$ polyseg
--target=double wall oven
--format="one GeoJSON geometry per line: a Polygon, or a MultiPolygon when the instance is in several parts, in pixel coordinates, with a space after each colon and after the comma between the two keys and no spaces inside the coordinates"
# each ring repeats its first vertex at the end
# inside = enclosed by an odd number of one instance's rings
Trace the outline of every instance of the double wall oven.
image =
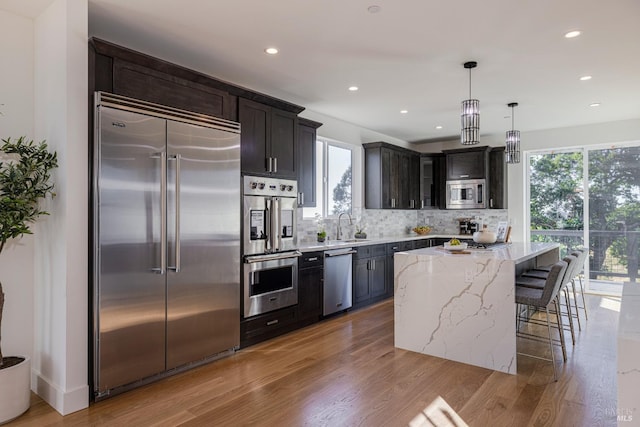
{"type": "Polygon", "coordinates": [[[250,176],[243,176],[243,246],[244,258],[243,290],[244,318],[250,317],[298,303],[298,258],[301,254],[297,249],[297,182],[292,180],[250,176]]]}

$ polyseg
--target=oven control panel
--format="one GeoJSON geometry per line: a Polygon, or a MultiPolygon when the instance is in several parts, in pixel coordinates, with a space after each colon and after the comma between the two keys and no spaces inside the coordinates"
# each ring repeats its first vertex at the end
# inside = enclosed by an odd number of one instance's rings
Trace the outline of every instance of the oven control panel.
{"type": "Polygon", "coordinates": [[[297,183],[295,180],[250,176],[243,176],[243,194],[253,196],[268,196],[291,197],[297,197],[297,183]]]}

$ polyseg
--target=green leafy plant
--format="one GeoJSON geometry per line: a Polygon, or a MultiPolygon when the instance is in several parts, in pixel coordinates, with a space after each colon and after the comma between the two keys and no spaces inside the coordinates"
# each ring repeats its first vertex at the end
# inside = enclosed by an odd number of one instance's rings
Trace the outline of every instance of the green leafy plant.
{"type": "Polygon", "coordinates": [[[317,232],[317,237],[322,238],[326,238],[326,231],[323,229],[317,232]]]}
{"type": "MultiPolygon", "coordinates": [[[[33,140],[28,141],[25,137],[21,137],[14,141],[9,138],[3,139],[0,148],[0,254],[9,240],[20,237],[25,234],[32,234],[31,225],[42,215],[49,213],[41,209],[39,203],[48,195],[55,196],[53,184],[50,180],[52,170],[57,167],[57,153],[48,151],[47,144],[43,141],[35,144],[33,140]]],[[[0,331],[1,333],[2,315],[5,298],[1,282],[0,284],[0,331]]],[[[4,360],[0,345],[0,369],[4,365],[4,360]]]]}

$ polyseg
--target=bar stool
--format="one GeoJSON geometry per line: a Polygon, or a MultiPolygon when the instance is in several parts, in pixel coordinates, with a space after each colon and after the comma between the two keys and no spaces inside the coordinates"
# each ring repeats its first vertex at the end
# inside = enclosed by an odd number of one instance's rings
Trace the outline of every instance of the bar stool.
{"type": "Polygon", "coordinates": [[[579,248],[572,252],[571,254],[578,257],[578,264],[576,269],[572,281],[574,292],[574,299],[576,303],[576,312],[580,307],[584,312],[585,320],[588,320],[588,316],[585,298],[584,293],[584,288],[582,279],[584,270],[584,265],[586,261],[589,256],[589,250],[586,248],[579,248]],[[580,292],[582,300],[582,306],[578,306],[577,301],[576,290],[576,284],[575,279],[577,278],[579,280],[580,292]]]}
{"type": "MultiPolygon", "coordinates": [[[[546,322],[548,334],[548,341],[551,353],[551,359],[526,353],[517,353],[522,355],[552,362],[555,382],[558,379],[555,364],[555,358],[553,349],[554,341],[551,331],[551,327],[549,305],[554,304],[555,308],[557,323],[556,322],[560,337],[560,344],[562,348],[564,361],[566,361],[566,350],[564,341],[558,296],[568,265],[566,261],[559,261],[551,267],[543,286],[542,289],[522,286],[517,283],[521,280],[521,276],[516,277],[516,294],[515,298],[516,304],[530,306],[546,312],[546,322]]],[[[543,337],[527,333],[521,332],[519,326],[521,320],[530,321],[528,316],[522,317],[519,308],[516,310],[517,336],[542,342],[545,341],[543,337]]],[[[539,280],[543,279],[529,278],[524,281],[539,280]]]]}
{"type": "MultiPolygon", "coordinates": [[[[575,345],[575,334],[573,322],[573,318],[578,317],[577,312],[577,302],[573,302],[576,304],[576,311],[575,315],[572,311],[569,294],[568,286],[574,276],[576,268],[578,267],[578,258],[572,255],[568,255],[562,260],[568,263],[568,266],[562,281],[561,289],[565,299],[565,305],[567,308],[567,314],[569,330],[572,338],[572,344],[575,345]]],[[[519,284],[522,286],[537,288],[541,288],[545,285],[543,281],[548,275],[551,267],[544,267],[542,268],[537,268],[527,271],[521,275],[519,284]]],[[[580,326],[579,319],[578,319],[578,323],[580,326]]]]}

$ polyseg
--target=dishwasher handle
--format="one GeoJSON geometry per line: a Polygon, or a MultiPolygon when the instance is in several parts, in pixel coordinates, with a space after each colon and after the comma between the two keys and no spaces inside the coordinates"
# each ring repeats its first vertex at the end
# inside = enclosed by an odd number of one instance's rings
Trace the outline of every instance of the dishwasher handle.
{"type": "Polygon", "coordinates": [[[352,254],[356,254],[358,252],[355,250],[351,250],[347,251],[338,253],[325,253],[325,257],[334,257],[352,254]]]}

